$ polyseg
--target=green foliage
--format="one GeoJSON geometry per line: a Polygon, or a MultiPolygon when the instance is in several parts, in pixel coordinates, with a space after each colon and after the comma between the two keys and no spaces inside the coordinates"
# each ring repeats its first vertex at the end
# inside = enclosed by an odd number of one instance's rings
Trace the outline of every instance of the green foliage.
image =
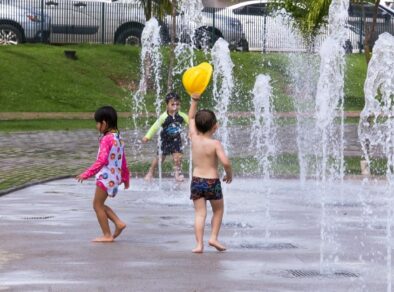
{"type": "Polygon", "coordinates": [[[163,19],[165,15],[171,14],[172,8],[172,1],[170,0],[139,0],[140,4],[143,6],[146,19],[149,20],[150,18],[154,16],[159,19],[161,20],[163,19]]]}
{"type": "Polygon", "coordinates": [[[295,24],[296,28],[300,30],[306,40],[312,40],[317,34],[322,27],[326,24],[329,7],[331,0],[274,0],[272,5],[276,9],[284,9],[293,17],[295,24]]]}
{"type": "MultiPolygon", "coordinates": [[[[327,18],[329,11],[329,7],[331,3],[331,0],[273,0],[272,8],[277,9],[284,9],[293,17],[295,24],[296,28],[300,30],[306,40],[313,40],[314,36],[316,36],[319,31],[327,22],[327,18]]],[[[349,2],[356,3],[374,3],[380,0],[353,0],[349,2]]]]}

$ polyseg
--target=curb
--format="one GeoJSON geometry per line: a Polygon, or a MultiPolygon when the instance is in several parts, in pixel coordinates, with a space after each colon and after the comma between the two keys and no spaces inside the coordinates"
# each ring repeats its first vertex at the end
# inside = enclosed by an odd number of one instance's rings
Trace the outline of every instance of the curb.
{"type": "Polygon", "coordinates": [[[15,187],[3,190],[0,190],[0,197],[1,197],[10,193],[18,191],[29,187],[45,183],[57,180],[58,180],[75,177],[71,175],[66,175],[64,176],[54,177],[47,179],[37,181],[28,183],[15,187]]]}
{"type": "MultiPolygon", "coordinates": [[[[4,196],[11,193],[33,186],[46,183],[53,181],[71,178],[75,175],[66,175],[64,176],[60,176],[29,183],[24,184],[20,186],[3,190],[0,190],[0,197],[4,196]]],[[[386,176],[366,175],[347,175],[342,179],[346,181],[353,180],[362,180],[366,178],[371,179],[382,181],[386,180],[386,176]]],[[[298,179],[299,181],[299,176],[293,175],[279,175],[277,176],[273,176],[272,179],[288,179],[293,180],[298,179]]],[[[134,178],[143,178],[145,173],[134,172],[134,178]]],[[[237,176],[237,178],[261,178],[261,176],[253,175],[248,176],[237,176]]],[[[164,178],[169,178],[174,177],[169,173],[163,173],[162,176],[164,178]]],[[[311,177],[307,177],[306,180],[316,180],[311,177]]],[[[185,179],[189,179],[189,175],[184,175],[185,179]]],[[[133,177],[130,178],[131,182],[133,177]]]]}
{"type": "MultiPolygon", "coordinates": [[[[6,121],[7,120],[30,120],[45,119],[43,120],[58,119],[70,120],[74,119],[85,120],[89,120],[93,119],[93,112],[0,112],[0,120],[6,121]]],[[[118,112],[118,116],[123,118],[142,117],[155,117],[158,115],[154,112],[142,113],[136,113],[132,114],[129,112],[118,112]]],[[[247,117],[251,117],[255,114],[252,112],[229,112],[227,116],[235,118],[247,117]]],[[[297,112],[275,112],[274,115],[279,118],[293,118],[297,117],[297,112]]],[[[360,112],[352,111],[348,111],[344,113],[344,117],[360,117],[360,112]]],[[[306,117],[310,117],[314,116],[314,113],[300,113],[299,115],[306,117]]]]}

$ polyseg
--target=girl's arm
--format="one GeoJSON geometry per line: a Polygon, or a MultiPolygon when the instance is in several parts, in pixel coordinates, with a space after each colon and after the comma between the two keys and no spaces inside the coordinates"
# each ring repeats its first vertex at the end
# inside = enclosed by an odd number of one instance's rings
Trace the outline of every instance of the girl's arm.
{"type": "Polygon", "coordinates": [[[166,112],[162,114],[151,127],[148,131],[143,138],[143,142],[148,142],[146,141],[151,140],[154,135],[159,129],[164,122],[168,115],[167,116],[167,112],[166,112]]]}
{"type": "Polygon", "coordinates": [[[112,135],[106,135],[101,139],[100,144],[100,148],[99,153],[97,159],[94,164],[90,166],[87,170],[77,177],[78,179],[85,180],[93,176],[100,171],[100,169],[104,166],[108,164],[108,158],[111,148],[113,144],[113,140],[112,135]]]}
{"type": "Polygon", "coordinates": [[[126,189],[130,188],[129,187],[130,173],[128,168],[127,161],[125,153],[125,151],[123,151],[122,161],[121,172],[121,177],[123,184],[124,182],[125,188],[126,189]]]}

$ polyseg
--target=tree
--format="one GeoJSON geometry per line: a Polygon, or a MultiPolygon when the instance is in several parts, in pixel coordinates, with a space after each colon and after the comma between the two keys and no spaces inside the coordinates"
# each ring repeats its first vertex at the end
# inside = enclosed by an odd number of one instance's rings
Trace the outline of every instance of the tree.
{"type": "MultiPolygon", "coordinates": [[[[284,8],[293,18],[296,26],[301,32],[304,37],[307,41],[312,41],[317,34],[321,27],[325,25],[327,21],[327,17],[331,0],[274,0],[272,5],[275,9],[284,8]]],[[[373,19],[371,24],[365,26],[364,50],[367,63],[369,62],[371,49],[370,42],[375,31],[377,15],[380,2],[380,0],[353,0],[352,3],[361,5],[362,9],[364,9],[364,4],[369,3],[373,3],[374,5],[373,19]]],[[[365,14],[363,13],[363,18],[365,19],[365,14]]],[[[366,23],[364,19],[363,23],[366,23]]]]}
{"type": "Polygon", "coordinates": [[[177,4],[177,0],[172,0],[172,9],[171,13],[172,29],[170,33],[171,38],[171,42],[169,56],[168,76],[167,79],[167,91],[169,92],[173,90],[173,69],[175,62],[175,50],[176,44],[175,46],[176,30],[176,22],[177,4]]]}
{"type": "Polygon", "coordinates": [[[144,10],[145,17],[147,21],[152,17],[155,16],[157,19],[162,21],[165,15],[171,14],[172,8],[172,1],[170,0],[139,0],[140,4],[143,6],[144,10]]]}
{"type": "MultiPolygon", "coordinates": [[[[168,70],[167,91],[172,90],[172,73],[174,64],[175,54],[174,52],[175,48],[175,28],[176,22],[175,20],[177,0],[139,0],[140,4],[143,6],[144,10],[145,17],[147,21],[154,16],[158,19],[159,23],[163,26],[164,25],[163,20],[166,15],[171,14],[173,19],[173,32],[171,32],[171,39],[170,54],[168,70]]],[[[148,56],[144,63],[145,69],[147,73],[146,76],[150,76],[151,70],[151,60],[148,56]]],[[[146,82],[148,89],[153,89],[153,84],[152,79],[148,79],[146,82]]]]}

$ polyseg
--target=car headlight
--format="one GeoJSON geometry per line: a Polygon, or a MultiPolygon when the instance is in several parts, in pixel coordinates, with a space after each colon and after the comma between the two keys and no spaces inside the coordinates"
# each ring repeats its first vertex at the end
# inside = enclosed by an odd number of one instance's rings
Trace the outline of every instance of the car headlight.
{"type": "Polygon", "coordinates": [[[26,16],[30,21],[35,22],[39,22],[41,21],[41,17],[40,16],[36,14],[30,13],[31,14],[26,14],[26,16]]]}

